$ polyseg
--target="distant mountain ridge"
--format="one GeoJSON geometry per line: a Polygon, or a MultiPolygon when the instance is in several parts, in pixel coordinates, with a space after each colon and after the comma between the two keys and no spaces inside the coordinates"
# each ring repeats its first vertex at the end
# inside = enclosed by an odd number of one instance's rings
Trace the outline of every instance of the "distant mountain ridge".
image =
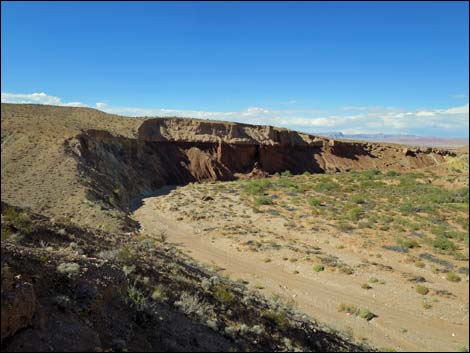
{"type": "Polygon", "coordinates": [[[317,133],[317,135],[330,138],[339,139],[366,140],[366,141],[395,143],[420,146],[456,148],[467,146],[469,143],[469,138],[448,138],[429,136],[420,136],[408,134],[385,134],[381,133],[371,134],[345,134],[341,132],[328,132],[324,133],[317,133]]]}

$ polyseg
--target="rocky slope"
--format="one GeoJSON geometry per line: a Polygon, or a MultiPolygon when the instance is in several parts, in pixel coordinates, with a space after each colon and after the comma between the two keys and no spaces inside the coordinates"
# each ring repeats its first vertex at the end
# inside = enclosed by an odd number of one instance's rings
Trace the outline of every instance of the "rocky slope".
{"type": "Polygon", "coordinates": [[[120,237],[113,233],[91,232],[70,224],[53,222],[48,218],[2,203],[1,285],[1,337],[2,351],[238,351],[361,351],[369,348],[353,344],[339,334],[310,320],[284,303],[266,300],[258,294],[250,291],[242,284],[233,282],[221,277],[214,272],[196,265],[169,245],[150,238],[136,237],[120,237]]]}

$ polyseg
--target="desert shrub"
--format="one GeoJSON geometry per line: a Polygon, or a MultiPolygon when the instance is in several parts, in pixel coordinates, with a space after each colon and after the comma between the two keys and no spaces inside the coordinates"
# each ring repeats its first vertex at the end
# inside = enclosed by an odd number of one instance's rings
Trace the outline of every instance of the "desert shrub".
{"type": "Polygon", "coordinates": [[[246,192],[252,195],[256,195],[260,194],[264,192],[272,186],[272,184],[269,180],[265,179],[257,179],[259,180],[254,180],[245,185],[244,190],[246,192]]]}
{"type": "Polygon", "coordinates": [[[348,266],[347,266],[344,265],[339,267],[340,272],[344,273],[348,275],[352,275],[354,273],[354,269],[348,266]]]}
{"type": "Polygon", "coordinates": [[[364,282],[361,286],[361,288],[367,290],[372,289],[372,288],[369,284],[365,283],[364,282]]]}
{"type": "Polygon", "coordinates": [[[344,312],[353,315],[355,315],[368,321],[372,320],[373,318],[378,317],[368,309],[366,308],[358,308],[356,305],[352,304],[345,304],[343,303],[338,306],[338,311],[340,312],[344,312]]]}
{"type": "Polygon", "coordinates": [[[391,170],[389,171],[385,174],[388,177],[396,177],[401,175],[402,174],[394,170],[391,170]]]}
{"type": "Polygon", "coordinates": [[[165,243],[168,238],[168,233],[165,229],[161,229],[159,232],[158,236],[158,240],[163,243],[165,243]]]}
{"type": "Polygon", "coordinates": [[[461,241],[462,241],[466,244],[470,243],[469,242],[469,233],[467,232],[462,232],[451,230],[447,230],[444,232],[444,236],[447,236],[445,237],[455,239],[461,241]]]}
{"type": "Polygon", "coordinates": [[[168,300],[168,295],[167,290],[164,286],[160,284],[155,287],[152,292],[151,297],[154,300],[163,302],[168,300]]]}
{"type": "Polygon", "coordinates": [[[414,248],[419,247],[419,245],[417,241],[413,239],[409,239],[401,237],[397,237],[396,240],[397,245],[398,245],[405,248],[414,248]]]}
{"type": "Polygon", "coordinates": [[[285,170],[285,171],[281,173],[281,176],[286,177],[291,177],[292,175],[292,174],[289,170],[285,170]]]}
{"type": "Polygon", "coordinates": [[[381,172],[377,169],[370,169],[372,170],[367,170],[362,172],[361,174],[362,178],[367,179],[372,179],[376,176],[381,174],[381,172]]]}
{"type": "Polygon", "coordinates": [[[316,199],[318,198],[313,197],[309,197],[307,201],[310,206],[319,206],[321,204],[320,200],[316,199]]]}
{"type": "Polygon", "coordinates": [[[399,210],[401,213],[405,214],[409,214],[416,213],[416,208],[412,203],[408,201],[400,205],[399,210]]]}
{"type": "Polygon", "coordinates": [[[135,265],[124,265],[122,269],[123,272],[126,277],[128,277],[134,272],[136,268],[135,265]]]}
{"type": "Polygon", "coordinates": [[[10,238],[13,233],[12,232],[9,228],[5,227],[2,223],[1,228],[1,241],[4,241],[10,238]]]}
{"type": "Polygon", "coordinates": [[[350,220],[357,222],[364,214],[364,210],[360,207],[355,207],[348,211],[348,216],[350,220]]]}
{"type": "Polygon", "coordinates": [[[79,273],[80,269],[80,268],[79,264],[75,263],[62,263],[57,266],[57,272],[62,273],[60,274],[65,274],[70,278],[74,276],[79,273]]]}
{"type": "Polygon", "coordinates": [[[446,238],[443,236],[438,236],[432,243],[433,247],[442,250],[449,251],[453,251],[457,250],[457,246],[450,240],[446,238]]]}
{"type": "Polygon", "coordinates": [[[455,282],[459,282],[461,281],[461,277],[455,273],[453,272],[448,272],[446,276],[446,278],[448,281],[455,282]]]}
{"type": "Polygon", "coordinates": [[[374,318],[378,316],[376,315],[369,310],[370,309],[365,308],[361,308],[357,314],[359,317],[368,321],[372,320],[374,318]]]}
{"type": "Polygon", "coordinates": [[[369,283],[375,283],[379,282],[379,278],[378,280],[376,277],[373,277],[369,278],[369,283]]]}
{"type": "Polygon", "coordinates": [[[261,312],[261,316],[269,320],[274,322],[278,328],[279,327],[281,330],[285,330],[289,328],[289,320],[285,312],[281,311],[268,310],[264,310],[261,312]]]}
{"type": "Polygon", "coordinates": [[[363,195],[359,194],[355,194],[351,196],[350,201],[357,204],[364,204],[366,201],[365,197],[363,195]]]}
{"type": "Polygon", "coordinates": [[[128,304],[135,308],[135,309],[139,311],[143,311],[144,310],[147,303],[147,300],[143,292],[136,287],[135,283],[131,285],[128,285],[127,290],[127,300],[128,304]]]}
{"type": "Polygon", "coordinates": [[[220,284],[218,284],[213,286],[213,294],[216,299],[220,302],[227,304],[228,304],[232,303],[235,299],[235,297],[226,285],[220,284]]]}
{"type": "Polygon", "coordinates": [[[30,217],[26,212],[18,210],[12,207],[8,207],[4,212],[3,216],[4,216],[6,220],[10,221],[13,226],[17,229],[27,233],[31,232],[32,226],[32,222],[30,217]]]}
{"type": "Polygon", "coordinates": [[[323,181],[313,187],[314,190],[318,192],[326,192],[338,190],[340,189],[340,185],[337,183],[333,181],[323,181]]]}
{"type": "Polygon", "coordinates": [[[345,312],[351,314],[356,314],[357,311],[358,313],[358,308],[356,305],[352,304],[347,304],[343,303],[338,306],[338,311],[341,312],[345,312]]]}
{"type": "Polygon", "coordinates": [[[458,261],[468,261],[469,259],[469,255],[461,252],[454,252],[453,255],[454,259],[458,261]]]}
{"type": "Polygon", "coordinates": [[[276,183],[275,185],[283,188],[290,189],[294,192],[301,191],[299,185],[295,182],[288,178],[280,178],[276,183]]]}
{"type": "Polygon", "coordinates": [[[116,258],[115,258],[118,262],[126,264],[127,263],[131,263],[134,261],[135,257],[136,256],[134,252],[130,247],[125,245],[121,248],[118,251],[116,258]]]}
{"type": "Polygon", "coordinates": [[[415,262],[415,266],[419,268],[423,268],[425,267],[425,263],[423,261],[419,261],[419,260],[415,262]]]}
{"type": "Polygon", "coordinates": [[[210,311],[210,308],[202,302],[200,300],[197,295],[193,295],[188,292],[184,292],[180,295],[180,299],[173,304],[183,312],[188,315],[195,314],[201,316],[210,311]]]}
{"type": "Polygon", "coordinates": [[[429,289],[425,286],[423,285],[419,285],[419,283],[416,287],[416,291],[418,294],[425,295],[429,293],[429,289]]]}
{"type": "Polygon", "coordinates": [[[324,271],[325,267],[324,266],[320,264],[317,264],[313,266],[313,271],[315,272],[319,272],[324,271]]]}
{"type": "Polygon", "coordinates": [[[407,187],[416,186],[416,178],[414,174],[410,173],[409,174],[405,174],[400,176],[399,178],[400,182],[400,187],[407,187]]]}
{"type": "Polygon", "coordinates": [[[273,204],[273,200],[270,197],[266,196],[260,196],[255,199],[255,205],[259,206],[262,205],[271,205],[273,204]]]}

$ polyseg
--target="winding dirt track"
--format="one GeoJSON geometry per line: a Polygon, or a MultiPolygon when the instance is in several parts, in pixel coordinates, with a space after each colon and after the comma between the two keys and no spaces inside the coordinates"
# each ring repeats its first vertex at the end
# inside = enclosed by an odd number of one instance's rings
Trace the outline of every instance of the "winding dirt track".
{"type": "Polygon", "coordinates": [[[251,288],[254,284],[263,286],[265,294],[279,294],[294,299],[300,309],[317,320],[340,330],[352,330],[355,338],[366,337],[369,343],[376,347],[410,351],[454,351],[465,342],[468,346],[468,326],[430,316],[416,315],[416,310],[412,310],[404,303],[400,303],[397,298],[391,298],[385,293],[364,293],[357,284],[344,281],[340,283],[324,275],[320,276],[312,271],[305,271],[295,276],[287,270],[286,264],[281,261],[264,263],[258,254],[247,253],[237,251],[229,239],[212,240],[197,233],[193,224],[177,221],[173,215],[155,211],[155,205],[161,202],[158,197],[150,197],[143,200],[143,206],[134,212],[134,218],[139,221],[142,227],[141,231],[149,236],[157,236],[161,229],[168,231],[168,241],[177,244],[181,250],[202,263],[223,268],[225,274],[234,278],[239,278],[249,281],[251,288]],[[369,322],[337,311],[337,303],[352,303],[362,307],[366,307],[379,316],[369,322]],[[408,328],[406,335],[400,330],[404,327],[408,328]]]}

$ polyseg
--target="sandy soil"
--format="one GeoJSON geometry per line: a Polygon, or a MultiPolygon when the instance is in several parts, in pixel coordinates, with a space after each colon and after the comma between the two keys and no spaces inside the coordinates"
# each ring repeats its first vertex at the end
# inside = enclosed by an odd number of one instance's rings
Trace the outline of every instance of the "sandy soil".
{"type": "Polygon", "coordinates": [[[339,236],[326,226],[317,231],[293,231],[285,227],[285,219],[264,213],[255,213],[237,199],[237,195],[220,193],[212,200],[190,202],[195,199],[193,185],[177,189],[178,194],[145,198],[142,206],[133,215],[142,224],[141,232],[157,237],[164,231],[170,242],[178,244],[182,250],[195,259],[219,269],[227,276],[249,282],[250,287],[262,290],[265,294],[278,294],[294,300],[300,309],[317,320],[342,331],[350,332],[358,340],[366,340],[375,347],[409,351],[454,351],[463,346],[468,346],[468,278],[461,283],[450,283],[440,274],[435,274],[402,261],[400,255],[378,248],[372,250],[356,245],[352,235],[339,236]],[[301,250],[310,249],[312,255],[321,248],[322,253],[331,254],[355,268],[354,275],[348,275],[329,270],[317,273],[311,270],[316,260],[301,250]],[[456,295],[450,298],[440,297],[433,301],[431,310],[422,309],[423,297],[415,292],[415,284],[406,279],[408,274],[425,275],[430,290],[447,289],[456,295]],[[188,201],[188,208],[201,208],[201,202],[206,204],[210,211],[205,218],[193,219],[182,216],[181,209],[172,205],[172,198],[186,197],[188,201]],[[342,303],[349,303],[369,309],[379,317],[369,321],[337,311],[337,306],[342,303]],[[280,248],[254,252],[244,245],[251,236],[259,236],[261,231],[264,240],[268,238],[282,244],[280,248]],[[372,289],[366,290],[360,287],[371,277],[379,278],[381,283],[371,284],[372,289]],[[364,265],[363,259],[368,257],[379,266],[364,265]],[[394,270],[387,270],[386,266],[391,266],[394,270]]]}

